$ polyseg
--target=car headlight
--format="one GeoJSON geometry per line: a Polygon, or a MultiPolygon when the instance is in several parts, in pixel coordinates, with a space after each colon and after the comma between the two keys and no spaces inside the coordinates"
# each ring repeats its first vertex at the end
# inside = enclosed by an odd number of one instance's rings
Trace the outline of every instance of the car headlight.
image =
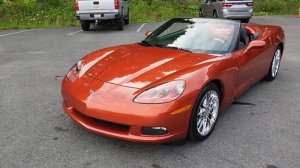
{"type": "Polygon", "coordinates": [[[185,81],[183,80],[175,80],[177,81],[173,81],[156,86],[143,92],[137,96],[134,100],[134,102],[138,103],[153,104],[157,104],[170,102],[175,100],[182,95],[182,94],[185,89],[185,81]]]}
{"type": "Polygon", "coordinates": [[[67,78],[72,82],[74,82],[79,76],[81,71],[82,71],[84,64],[83,66],[83,61],[81,60],[77,62],[69,71],[67,75],[67,78]]]}

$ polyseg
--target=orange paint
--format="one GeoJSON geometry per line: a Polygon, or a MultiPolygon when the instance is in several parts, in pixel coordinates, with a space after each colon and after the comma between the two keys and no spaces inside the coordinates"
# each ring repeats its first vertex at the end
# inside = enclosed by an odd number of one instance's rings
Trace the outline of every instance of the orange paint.
{"type": "Polygon", "coordinates": [[[163,48],[151,47],[147,47],[137,44],[133,44],[107,48],[96,51],[88,55],[82,59],[84,65],[80,74],[75,80],[71,81],[65,77],[62,83],[62,88],[63,104],[65,112],[77,123],[84,128],[90,131],[111,137],[131,141],[155,143],[164,143],[185,138],[187,135],[192,108],[201,90],[211,81],[216,80],[221,84],[222,99],[221,104],[221,111],[227,106],[239,95],[256,82],[263,78],[267,74],[276,48],[279,43],[284,43],[284,36],[281,27],[246,24],[244,25],[252,34],[259,34],[258,40],[266,41],[265,47],[254,48],[246,52],[247,48],[236,51],[227,55],[221,56],[193,53],[163,48]],[[180,97],[173,102],[161,104],[146,104],[134,103],[133,99],[142,92],[157,85],[178,79],[186,81],[186,88],[180,97]],[[141,127],[166,127],[169,134],[157,136],[145,136],[141,134],[141,127]]]}

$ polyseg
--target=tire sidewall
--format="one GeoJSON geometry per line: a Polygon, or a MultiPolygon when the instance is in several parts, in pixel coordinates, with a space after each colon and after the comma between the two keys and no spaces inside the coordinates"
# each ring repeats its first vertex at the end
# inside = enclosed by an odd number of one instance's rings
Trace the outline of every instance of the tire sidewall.
{"type": "Polygon", "coordinates": [[[130,19],[129,16],[130,13],[128,8],[128,12],[126,18],[125,17],[124,22],[126,25],[129,24],[130,19]]]}
{"type": "Polygon", "coordinates": [[[213,18],[219,18],[219,16],[216,10],[215,12],[214,10],[213,14],[213,18]]]}
{"type": "Polygon", "coordinates": [[[203,11],[201,7],[199,10],[199,17],[204,17],[203,11]]]}
{"type": "Polygon", "coordinates": [[[269,71],[267,76],[267,80],[270,81],[274,81],[278,75],[280,69],[282,56],[283,55],[281,47],[278,46],[275,51],[273,55],[273,56],[270,66],[269,71]],[[280,52],[281,56],[280,54],[280,60],[279,64],[278,71],[274,77],[272,74],[272,70],[273,72],[272,68],[274,59],[275,59],[275,55],[278,49],[279,51],[280,49],[281,54],[280,52]]]}
{"type": "Polygon", "coordinates": [[[88,21],[83,20],[85,21],[80,21],[81,26],[83,31],[89,31],[90,29],[90,22],[88,21]]]}
{"type": "Polygon", "coordinates": [[[122,14],[121,17],[118,19],[117,24],[117,29],[119,30],[123,30],[124,28],[124,23],[125,25],[124,20],[124,18],[122,14]]]}
{"type": "Polygon", "coordinates": [[[190,139],[197,141],[202,141],[206,139],[210,136],[214,129],[217,123],[218,119],[219,111],[218,112],[217,118],[212,129],[211,130],[208,134],[204,136],[200,135],[197,129],[197,117],[199,105],[201,102],[206,93],[211,90],[215,90],[217,93],[219,97],[219,108],[220,106],[221,98],[221,94],[219,89],[216,84],[212,83],[211,83],[204,87],[204,88],[200,93],[193,107],[192,112],[190,119],[189,129],[188,134],[190,139]]]}

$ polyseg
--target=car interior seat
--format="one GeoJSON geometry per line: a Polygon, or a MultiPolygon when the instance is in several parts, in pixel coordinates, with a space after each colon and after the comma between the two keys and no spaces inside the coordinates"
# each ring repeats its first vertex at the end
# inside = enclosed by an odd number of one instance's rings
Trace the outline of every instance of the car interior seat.
{"type": "Polygon", "coordinates": [[[247,32],[247,29],[243,27],[241,27],[240,32],[240,39],[239,48],[241,49],[248,45],[250,41],[250,39],[247,32]]]}

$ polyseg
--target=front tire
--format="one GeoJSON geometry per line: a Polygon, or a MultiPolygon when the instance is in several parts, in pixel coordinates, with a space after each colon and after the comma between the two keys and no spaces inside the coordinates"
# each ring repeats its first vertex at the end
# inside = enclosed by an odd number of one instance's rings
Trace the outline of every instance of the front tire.
{"type": "Polygon", "coordinates": [[[282,55],[282,51],[281,47],[277,47],[277,49],[276,49],[273,57],[272,62],[270,66],[268,74],[265,79],[268,81],[274,81],[276,78],[277,77],[280,66],[282,55]]]}
{"type": "Polygon", "coordinates": [[[199,12],[199,17],[204,17],[204,14],[202,9],[200,7],[199,12]]]}
{"type": "Polygon", "coordinates": [[[216,10],[215,12],[214,10],[213,14],[213,18],[219,18],[219,16],[216,10]]]}
{"type": "Polygon", "coordinates": [[[204,88],[197,99],[197,100],[193,108],[193,112],[192,112],[190,121],[189,130],[189,138],[198,141],[203,141],[207,139],[211,134],[217,122],[219,112],[220,102],[220,91],[216,84],[212,83],[210,83],[204,88]]]}
{"type": "Polygon", "coordinates": [[[81,26],[83,31],[89,31],[90,29],[90,21],[86,21],[82,20],[81,22],[80,20],[81,26]]]}

